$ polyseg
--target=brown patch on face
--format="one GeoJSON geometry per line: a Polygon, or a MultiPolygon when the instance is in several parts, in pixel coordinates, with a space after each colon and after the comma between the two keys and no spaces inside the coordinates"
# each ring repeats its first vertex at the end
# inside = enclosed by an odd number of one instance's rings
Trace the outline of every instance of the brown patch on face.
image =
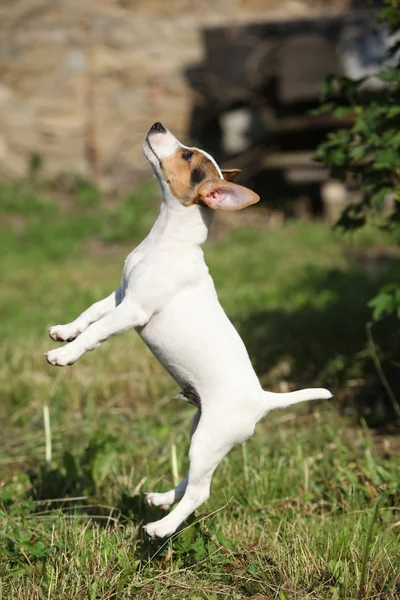
{"type": "Polygon", "coordinates": [[[196,149],[180,148],[172,155],[162,159],[161,166],[162,173],[165,180],[169,185],[171,191],[176,198],[185,206],[189,206],[196,203],[198,196],[197,191],[200,185],[206,181],[211,179],[215,179],[220,177],[215,165],[200,151],[196,149]]]}

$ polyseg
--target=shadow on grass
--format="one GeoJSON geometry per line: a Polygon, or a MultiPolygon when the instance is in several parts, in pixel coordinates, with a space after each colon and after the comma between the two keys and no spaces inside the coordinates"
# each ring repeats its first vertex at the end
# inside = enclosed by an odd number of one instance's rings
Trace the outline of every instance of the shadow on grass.
{"type": "MultiPolygon", "coordinates": [[[[93,479],[82,474],[72,476],[62,467],[58,467],[48,470],[43,466],[37,471],[31,471],[27,473],[31,483],[26,495],[24,506],[28,513],[35,514],[46,514],[47,516],[59,514],[72,517],[86,518],[106,529],[117,527],[125,527],[128,523],[138,526],[137,535],[132,535],[140,542],[135,551],[140,560],[146,561],[159,552],[166,540],[152,540],[143,531],[144,524],[161,519],[166,514],[160,509],[147,505],[144,494],[131,495],[122,491],[120,498],[116,501],[114,506],[106,505],[102,499],[102,491],[98,489],[93,479]]],[[[10,502],[0,502],[0,506],[6,509],[12,509],[13,503],[10,498],[10,502]]],[[[87,465],[83,463],[82,471],[84,474],[87,465]]]]}
{"type": "MultiPolygon", "coordinates": [[[[146,568],[154,559],[161,564],[165,562],[173,541],[174,553],[179,559],[180,566],[187,567],[195,566],[199,559],[208,555],[210,545],[212,545],[210,552],[217,548],[212,544],[209,529],[203,527],[194,515],[190,516],[172,538],[150,538],[142,528],[145,524],[162,519],[166,513],[158,508],[147,505],[144,494],[130,495],[123,491],[113,507],[102,503],[102,490],[97,490],[92,480],[82,477],[70,481],[61,467],[47,470],[43,467],[37,473],[29,472],[31,486],[21,503],[14,504],[12,498],[7,499],[0,497],[0,509],[15,515],[22,516],[55,518],[66,517],[84,519],[96,524],[105,531],[124,531],[126,535],[131,536],[134,547],[134,554],[138,569],[146,568]]],[[[35,556],[39,559],[46,558],[47,554],[45,553],[35,556]]]]}
{"type": "MultiPolygon", "coordinates": [[[[371,423],[390,421],[395,415],[391,404],[380,381],[367,346],[366,325],[371,319],[371,310],[366,304],[376,294],[381,286],[400,277],[400,262],[387,260],[382,264],[370,264],[363,270],[353,267],[346,271],[313,269],[293,283],[288,292],[288,296],[300,290],[304,296],[304,302],[294,309],[279,308],[257,312],[247,316],[237,315],[234,321],[242,336],[256,370],[266,384],[271,385],[285,378],[298,386],[309,387],[313,385],[332,388],[334,395],[341,389],[342,404],[352,403],[357,409],[359,416],[369,416],[371,423]]],[[[375,342],[380,352],[387,375],[395,395],[400,393],[400,369],[393,364],[399,328],[398,323],[389,319],[382,323],[375,324],[373,328],[375,342]]]]}

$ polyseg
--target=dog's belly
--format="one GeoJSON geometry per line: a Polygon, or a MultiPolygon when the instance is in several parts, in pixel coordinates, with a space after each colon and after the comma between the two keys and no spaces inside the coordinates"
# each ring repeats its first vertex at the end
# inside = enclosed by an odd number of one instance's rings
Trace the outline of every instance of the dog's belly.
{"type": "Polygon", "coordinates": [[[205,397],[218,393],[251,393],[252,389],[259,389],[259,383],[250,361],[247,351],[239,335],[225,314],[219,302],[211,280],[193,288],[179,293],[171,300],[163,311],[153,316],[147,325],[139,332],[145,343],[179,385],[183,387],[190,385],[195,389],[203,401],[205,397]]]}

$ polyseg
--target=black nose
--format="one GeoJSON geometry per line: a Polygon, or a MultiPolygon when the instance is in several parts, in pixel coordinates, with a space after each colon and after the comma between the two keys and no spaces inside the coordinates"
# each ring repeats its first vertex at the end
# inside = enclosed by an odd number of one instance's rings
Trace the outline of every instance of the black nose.
{"type": "Polygon", "coordinates": [[[150,129],[150,133],[151,132],[153,131],[161,133],[166,133],[167,131],[163,125],[159,122],[155,122],[150,129]]]}

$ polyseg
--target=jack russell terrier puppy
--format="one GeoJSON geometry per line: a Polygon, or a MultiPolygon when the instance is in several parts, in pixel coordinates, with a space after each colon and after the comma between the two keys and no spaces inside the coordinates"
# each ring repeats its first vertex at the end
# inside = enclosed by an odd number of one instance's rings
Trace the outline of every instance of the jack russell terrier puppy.
{"type": "Polygon", "coordinates": [[[50,327],[49,334],[54,341],[66,341],[71,343],[44,354],[51,365],[64,366],[74,364],[85,352],[93,350],[109,338],[134,328],[146,344],[182,389],[179,397],[198,408],[191,427],[190,464],[189,473],[177,487],[165,493],[150,492],[146,495],[148,504],[167,510],[173,503],[180,502],[168,515],[144,527],[148,535],[162,537],[171,535],[192,512],[208,499],[213,473],[225,455],[237,444],[244,442],[253,434],[256,423],[272,409],[285,407],[307,400],[332,398],[327,389],[307,389],[290,393],[275,394],[262,389],[243,342],[221,306],[201,248],[206,240],[215,210],[240,210],[259,201],[259,196],[252,191],[231,181],[240,170],[221,170],[214,159],[204,151],[182,145],[161,123],[155,123],[148,132],[143,145],[143,151],[154,171],[162,190],[162,201],[160,213],[148,236],[126,259],[120,287],[108,297],[92,305],[71,323],[50,327]]]}

